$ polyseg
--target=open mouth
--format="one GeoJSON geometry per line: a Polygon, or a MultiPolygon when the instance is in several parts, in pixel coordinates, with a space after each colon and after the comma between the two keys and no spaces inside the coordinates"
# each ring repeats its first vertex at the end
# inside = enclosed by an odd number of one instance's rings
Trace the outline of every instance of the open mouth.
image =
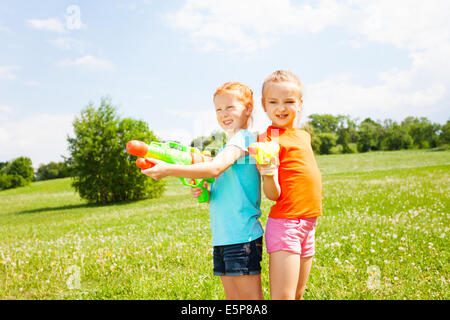
{"type": "Polygon", "coordinates": [[[230,124],[234,121],[232,120],[226,120],[222,122],[224,123],[223,124],[226,126],[232,125],[230,124]]]}
{"type": "Polygon", "coordinates": [[[288,116],[288,114],[279,114],[274,116],[278,117],[276,118],[283,120],[287,118],[288,116]]]}

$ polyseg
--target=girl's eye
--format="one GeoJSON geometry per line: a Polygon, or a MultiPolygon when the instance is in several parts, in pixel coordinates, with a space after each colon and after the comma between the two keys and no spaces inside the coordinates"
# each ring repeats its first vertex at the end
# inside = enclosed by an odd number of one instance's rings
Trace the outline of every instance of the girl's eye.
{"type": "Polygon", "coordinates": [[[229,110],[230,109],[234,109],[234,106],[228,106],[227,109],[229,110]]]}

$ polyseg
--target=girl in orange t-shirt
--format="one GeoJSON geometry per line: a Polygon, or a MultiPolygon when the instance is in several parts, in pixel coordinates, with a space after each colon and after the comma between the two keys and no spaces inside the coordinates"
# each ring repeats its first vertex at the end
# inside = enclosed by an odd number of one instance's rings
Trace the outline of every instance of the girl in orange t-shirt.
{"type": "Polygon", "coordinates": [[[258,141],[277,141],[280,146],[279,159],[274,159],[273,165],[257,166],[263,178],[263,189],[267,198],[276,202],[271,208],[266,227],[266,245],[269,256],[270,295],[272,299],[302,299],[308,277],[310,272],[315,243],[314,235],[318,216],[322,216],[322,191],[321,174],[319,170],[312,151],[310,134],[304,130],[297,128],[297,124],[302,106],[302,86],[300,80],[290,71],[276,71],[266,78],[263,85],[262,94],[262,105],[272,123],[265,132],[258,137],[258,141]]]}

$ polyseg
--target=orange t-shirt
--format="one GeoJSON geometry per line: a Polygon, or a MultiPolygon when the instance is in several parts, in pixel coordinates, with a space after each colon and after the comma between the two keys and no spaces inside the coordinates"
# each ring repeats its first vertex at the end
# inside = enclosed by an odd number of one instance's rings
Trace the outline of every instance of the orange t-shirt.
{"type": "Polygon", "coordinates": [[[280,164],[278,174],[279,183],[281,188],[281,193],[279,198],[271,208],[269,216],[271,218],[292,219],[317,217],[322,215],[322,189],[321,174],[316,162],[311,145],[311,137],[309,133],[304,130],[295,128],[291,129],[285,129],[269,126],[266,132],[258,136],[258,141],[262,142],[267,141],[274,141],[278,142],[280,147],[279,156],[280,164]]]}

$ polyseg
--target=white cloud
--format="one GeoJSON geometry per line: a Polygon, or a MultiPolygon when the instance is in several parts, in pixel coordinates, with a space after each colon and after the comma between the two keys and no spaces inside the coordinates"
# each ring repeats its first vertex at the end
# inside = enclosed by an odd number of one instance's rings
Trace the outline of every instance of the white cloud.
{"type": "Polygon", "coordinates": [[[12,108],[11,106],[7,105],[0,105],[0,113],[11,113],[13,109],[12,108]]]}
{"type": "Polygon", "coordinates": [[[61,37],[51,40],[48,41],[49,43],[58,48],[64,50],[71,50],[75,49],[81,52],[84,51],[85,46],[83,41],[76,39],[72,37],[61,37]]]}
{"type": "Polygon", "coordinates": [[[182,8],[166,16],[168,23],[172,26],[187,32],[191,40],[199,44],[219,48],[225,43],[241,51],[255,50],[272,45],[280,35],[320,32],[330,26],[342,26],[355,36],[351,41],[358,46],[362,40],[360,36],[364,37],[368,40],[383,43],[389,43],[401,48],[407,48],[412,50],[433,48],[437,44],[443,45],[448,43],[450,29],[448,15],[450,11],[450,2],[446,0],[433,0],[429,1],[415,0],[382,0],[378,1],[366,0],[348,0],[344,1],[328,0],[320,0],[311,5],[304,1],[300,3],[287,0],[231,0],[227,1],[187,0],[182,8]]]}
{"type": "Polygon", "coordinates": [[[13,108],[11,106],[7,105],[0,105],[0,124],[1,122],[1,121],[5,121],[9,119],[9,118],[13,112],[13,108]]]}
{"type": "Polygon", "coordinates": [[[371,79],[376,85],[364,87],[347,75],[325,75],[325,79],[312,84],[305,84],[309,89],[305,101],[308,113],[322,112],[375,115],[384,112],[387,117],[394,113],[399,117],[414,114],[414,110],[437,107],[448,94],[446,88],[450,87],[450,64],[448,60],[450,53],[450,20],[447,15],[450,10],[450,0],[433,0],[429,1],[415,0],[346,0],[338,1],[334,0],[313,2],[282,0],[278,1],[264,0],[233,0],[227,1],[187,0],[179,10],[166,16],[171,26],[187,33],[188,39],[202,50],[220,50],[232,53],[244,51],[249,52],[274,46],[281,36],[325,32],[327,28],[338,27],[349,35],[348,43],[340,43],[355,48],[361,48],[367,43],[390,45],[407,51],[405,58],[412,63],[405,69],[394,68],[386,70],[382,70],[371,79]]]}
{"type": "Polygon", "coordinates": [[[50,18],[46,19],[29,19],[27,20],[27,24],[34,29],[50,31],[60,33],[62,34],[67,32],[66,28],[65,30],[65,25],[61,19],[57,18],[50,18]]]}
{"type": "Polygon", "coordinates": [[[169,117],[181,119],[190,124],[189,128],[187,125],[184,129],[176,128],[168,128],[159,130],[155,130],[155,134],[162,139],[169,140],[175,140],[187,145],[195,138],[199,136],[208,135],[213,131],[221,130],[217,123],[214,108],[197,111],[188,111],[181,109],[169,109],[165,111],[169,117]]]}
{"type": "Polygon", "coordinates": [[[80,67],[89,70],[112,71],[116,70],[114,64],[108,60],[104,59],[97,58],[91,55],[87,55],[76,59],[65,59],[55,64],[59,67],[80,67]]]}
{"type": "Polygon", "coordinates": [[[424,88],[414,90],[409,87],[401,91],[401,87],[409,83],[408,77],[402,78],[404,75],[400,72],[398,76],[396,75],[389,77],[383,75],[385,80],[381,84],[368,87],[353,83],[345,77],[332,77],[320,82],[306,86],[304,99],[306,111],[308,115],[314,113],[350,114],[354,117],[358,117],[372,116],[376,118],[392,118],[393,116],[403,118],[418,111],[424,112],[424,109],[432,105],[444,97],[447,92],[445,88],[442,84],[436,83],[424,88]]]}
{"type": "Polygon", "coordinates": [[[314,7],[308,4],[294,5],[288,0],[245,0],[214,1],[196,0],[188,0],[182,8],[176,12],[166,15],[167,22],[172,26],[187,31],[191,41],[199,45],[202,50],[221,50],[225,47],[233,52],[239,52],[243,51],[250,52],[269,47],[275,43],[280,34],[294,34],[300,32],[319,32],[329,25],[336,23],[338,18],[342,15],[341,8],[336,0],[322,0],[314,7]]]}
{"type": "Polygon", "coordinates": [[[439,49],[433,46],[447,44],[450,36],[448,13],[450,10],[450,2],[445,0],[433,0],[429,1],[411,0],[396,0],[396,1],[384,0],[375,1],[366,0],[347,1],[347,7],[351,2],[354,6],[352,18],[346,24],[351,27],[358,27],[355,31],[365,36],[370,40],[382,43],[391,43],[398,47],[413,50],[423,49],[427,50],[432,49],[439,49]]]}
{"type": "Polygon", "coordinates": [[[3,79],[12,80],[16,78],[14,71],[18,70],[20,68],[17,66],[0,66],[0,79],[3,79]]]}
{"type": "MultiPolygon", "coordinates": [[[[0,144],[3,148],[0,148],[0,161],[7,161],[20,156],[25,156],[31,158],[34,167],[37,168],[40,164],[52,161],[62,161],[61,155],[68,155],[66,139],[67,135],[73,135],[72,122],[75,115],[65,114],[48,114],[44,113],[25,118],[18,118],[10,114],[7,119],[1,119],[2,110],[0,107],[0,144]]],[[[6,110],[12,111],[9,106],[6,110]]]]}

